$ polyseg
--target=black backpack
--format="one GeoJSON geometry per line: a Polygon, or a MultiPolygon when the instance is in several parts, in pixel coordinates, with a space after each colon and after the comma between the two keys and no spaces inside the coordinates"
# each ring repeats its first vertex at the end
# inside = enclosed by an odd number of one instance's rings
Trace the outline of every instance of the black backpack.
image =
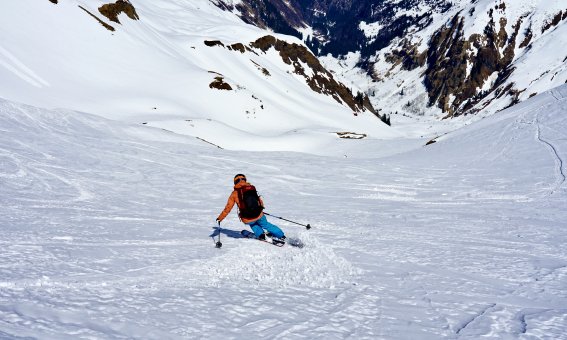
{"type": "Polygon", "coordinates": [[[252,185],[248,184],[237,189],[236,188],[240,204],[239,209],[239,217],[249,219],[254,218],[259,216],[264,208],[261,203],[260,199],[255,187],[252,185]]]}

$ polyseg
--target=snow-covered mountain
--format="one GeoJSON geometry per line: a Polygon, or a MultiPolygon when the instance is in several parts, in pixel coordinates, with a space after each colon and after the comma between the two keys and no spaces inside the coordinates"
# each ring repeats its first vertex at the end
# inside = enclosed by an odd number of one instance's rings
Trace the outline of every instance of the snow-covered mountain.
{"type": "Polygon", "coordinates": [[[389,138],[401,135],[434,137],[561,84],[567,80],[565,30],[567,10],[561,1],[516,1],[512,3],[491,0],[467,1],[278,1],[217,0],[136,2],[91,0],[49,1],[22,0],[12,3],[1,14],[2,44],[0,48],[0,93],[3,98],[49,108],[62,107],[98,114],[110,118],[138,122],[201,138],[221,147],[235,146],[230,140],[239,139],[238,148],[253,150],[315,150],[341,136],[389,138]],[[387,121],[392,114],[396,125],[418,122],[420,127],[406,126],[396,130],[388,129],[377,118],[387,121]],[[312,134],[314,146],[299,146],[292,141],[301,133],[312,134]],[[469,113],[477,114],[451,123],[439,122],[440,118],[460,116],[469,113]],[[320,56],[317,61],[301,41],[298,36],[320,56]],[[289,35],[268,32],[266,28],[289,35]]]}
{"type": "Polygon", "coordinates": [[[396,113],[417,117],[433,114],[439,118],[471,114],[488,115],[542,92],[567,82],[567,4],[560,0],[514,0],[435,0],[293,1],[270,0],[264,2],[274,5],[262,9],[277,8],[280,15],[250,15],[254,1],[241,0],[233,6],[233,11],[249,22],[287,32],[293,27],[318,56],[330,56],[324,59],[326,65],[341,75],[341,79],[371,96],[372,104],[386,114],[396,113]]]}
{"type": "Polygon", "coordinates": [[[331,142],[339,137],[336,132],[348,132],[360,136],[387,136],[392,134],[375,113],[367,98],[338,82],[319,62],[298,39],[269,32],[244,23],[235,14],[223,11],[207,0],[183,1],[110,1],[90,0],[48,1],[22,0],[4,4],[0,16],[0,97],[41,107],[74,109],[114,119],[145,124],[204,139],[219,146],[253,150],[272,150],[311,149],[312,145],[296,146],[293,142],[297,134],[311,134],[315,144],[331,142]]]}

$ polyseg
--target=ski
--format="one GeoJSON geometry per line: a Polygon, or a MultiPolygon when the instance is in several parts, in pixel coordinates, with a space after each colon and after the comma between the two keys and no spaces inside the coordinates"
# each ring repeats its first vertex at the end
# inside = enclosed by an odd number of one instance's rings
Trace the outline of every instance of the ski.
{"type": "Polygon", "coordinates": [[[242,229],[241,234],[243,237],[253,239],[267,243],[272,244],[279,247],[283,247],[286,244],[285,241],[281,241],[273,239],[267,236],[265,240],[261,240],[256,238],[255,234],[247,230],[243,230],[242,229]]]}
{"type": "Polygon", "coordinates": [[[248,230],[243,230],[242,229],[241,234],[243,237],[253,239],[275,245],[275,246],[282,247],[286,244],[287,244],[293,247],[301,248],[305,247],[302,241],[298,239],[294,238],[287,238],[286,241],[281,241],[273,239],[268,235],[267,236],[265,240],[260,240],[256,238],[254,233],[248,230]]]}

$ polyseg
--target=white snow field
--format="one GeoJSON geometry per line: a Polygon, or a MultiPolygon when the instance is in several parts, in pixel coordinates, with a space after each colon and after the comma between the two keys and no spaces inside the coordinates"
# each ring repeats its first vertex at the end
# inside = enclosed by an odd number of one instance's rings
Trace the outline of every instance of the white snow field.
{"type": "Polygon", "coordinates": [[[0,339],[379,339],[567,339],[567,331],[567,114],[567,86],[563,86],[439,139],[437,143],[395,155],[382,156],[383,140],[336,140],[335,157],[286,152],[243,152],[222,150],[200,141],[154,128],[117,122],[72,111],[45,110],[0,99],[0,339]],[[213,224],[231,191],[232,176],[244,172],[264,197],[268,212],[314,226],[311,230],[272,218],[291,237],[302,239],[305,248],[279,247],[239,237],[242,226],[234,212],[222,223],[222,249],[215,248],[213,224]],[[344,150],[359,150],[343,157],[344,150]]]}

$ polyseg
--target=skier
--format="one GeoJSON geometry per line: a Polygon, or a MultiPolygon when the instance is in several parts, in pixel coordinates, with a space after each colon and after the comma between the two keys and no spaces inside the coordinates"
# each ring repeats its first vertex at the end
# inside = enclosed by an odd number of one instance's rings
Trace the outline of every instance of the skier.
{"type": "Polygon", "coordinates": [[[264,207],[262,199],[258,195],[254,186],[247,182],[245,175],[241,174],[237,174],[234,178],[234,189],[230,196],[224,209],[215,221],[219,224],[230,212],[236,202],[239,210],[239,217],[241,221],[250,227],[258,240],[266,240],[266,236],[264,230],[274,239],[281,242],[285,241],[285,236],[283,231],[277,226],[269,222],[263,212],[264,207]]]}

